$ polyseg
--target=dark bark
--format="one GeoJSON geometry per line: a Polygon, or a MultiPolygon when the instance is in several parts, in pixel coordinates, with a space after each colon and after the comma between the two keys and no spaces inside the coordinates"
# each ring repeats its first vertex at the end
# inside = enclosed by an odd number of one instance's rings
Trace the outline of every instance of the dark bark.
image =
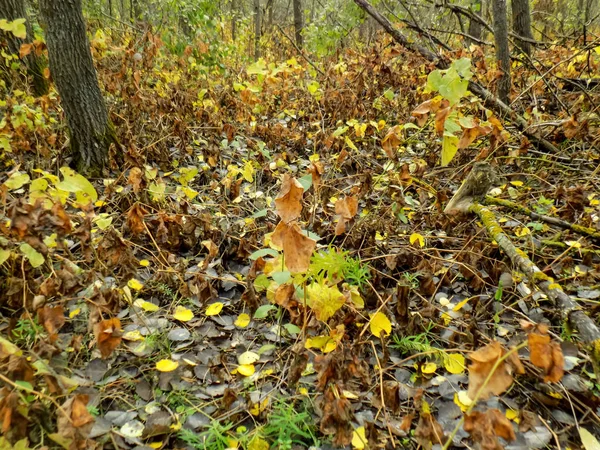
{"type": "Polygon", "coordinates": [[[526,38],[524,39],[516,38],[516,44],[526,55],[531,55],[532,46],[530,41],[534,40],[531,25],[531,16],[529,0],[512,0],[512,10],[513,30],[519,37],[526,38]]]}
{"type": "Polygon", "coordinates": [[[304,27],[304,14],[302,0],[293,0],[294,23],[296,44],[300,50],[303,48],[303,36],[302,32],[304,27]]]}
{"type": "Polygon", "coordinates": [[[107,165],[109,145],[116,141],[114,130],[109,120],[105,103],[100,90],[84,22],[81,0],[40,0],[40,8],[46,27],[46,35],[51,73],[61,98],[61,103],[65,112],[70,132],[70,144],[78,169],[83,172],[98,174],[107,165]]]}
{"type": "Polygon", "coordinates": [[[231,29],[232,41],[236,42],[237,32],[237,25],[239,5],[238,4],[239,0],[231,0],[231,5],[230,3],[232,19],[231,20],[231,29]]]}
{"type": "MultiPolygon", "coordinates": [[[[26,19],[26,29],[27,35],[25,39],[21,39],[17,37],[11,32],[6,32],[0,31],[0,37],[7,40],[9,53],[20,55],[21,44],[30,44],[33,40],[33,33],[31,23],[27,14],[24,0],[0,0],[0,19],[5,19],[10,22],[19,19],[26,19]]],[[[32,48],[30,52],[22,58],[28,73],[32,80],[31,86],[35,95],[39,96],[48,94],[48,83],[44,75],[45,62],[42,58],[36,55],[35,49],[32,48]]]]}
{"type": "MultiPolygon", "coordinates": [[[[472,43],[476,43],[482,40],[482,25],[480,21],[472,19],[470,19],[469,24],[468,35],[474,38],[476,40],[468,40],[472,43]]],[[[479,17],[482,17],[483,5],[483,0],[475,0],[473,7],[473,14],[479,17]]]]}
{"type": "Polygon", "coordinates": [[[497,89],[498,96],[502,102],[509,105],[509,100],[511,85],[510,62],[510,54],[508,36],[508,28],[506,4],[506,0],[492,0],[494,36],[495,38],[496,56],[498,61],[498,67],[501,72],[501,76],[498,80],[497,89]]]}
{"type": "Polygon", "coordinates": [[[254,0],[253,6],[254,10],[254,56],[257,61],[260,57],[261,52],[260,51],[261,26],[261,17],[260,0],[254,0]]]}

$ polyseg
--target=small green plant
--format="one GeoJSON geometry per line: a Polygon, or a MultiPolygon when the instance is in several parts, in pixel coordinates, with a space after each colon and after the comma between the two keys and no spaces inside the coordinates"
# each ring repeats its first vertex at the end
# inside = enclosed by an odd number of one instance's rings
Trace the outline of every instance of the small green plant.
{"type": "Polygon", "coordinates": [[[16,327],[12,331],[14,343],[20,347],[26,347],[28,348],[34,345],[44,331],[43,327],[37,322],[37,319],[18,319],[16,327]]]}
{"type": "Polygon", "coordinates": [[[330,280],[343,279],[352,285],[357,285],[360,289],[370,277],[369,267],[362,264],[359,258],[353,258],[349,256],[349,252],[340,250],[330,245],[327,250],[318,252],[313,255],[311,259],[308,275],[321,282],[325,278],[330,280]]]}
{"type": "Polygon", "coordinates": [[[294,403],[281,400],[274,404],[272,412],[268,416],[267,424],[263,428],[263,432],[266,437],[273,442],[272,447],[282,450],[291,450],[295,444],[304,447],[315,446],[319,446],[319,442],[316,437],[316,428],[306,403],[300,404],[300,411],[296,410],[294,403]]]}
{"type": "Polygon", "coordinates": [[[233,423],[222,424],[214,419],[207,430],[199,433],[186,429],[181,429],[178,434],[178,437],[188,445],[193,448],[199,450],[225,450],[231,447],[232,441],[236,440],[233,436],[231,431],[233,427],[233,423]]]}
{"type": "Polygon", "coordinates": [[[432,354],[441,361],[445,361],[447,358],[445,351],[432,345],[429,337],[431,334],[431,330],[434,325],[430,323],[425,331],[417,335],[401,337],[397,335],[393,336],[394,343],[391,347],[398,349],[403,354],[428,353],[432,354]]]}

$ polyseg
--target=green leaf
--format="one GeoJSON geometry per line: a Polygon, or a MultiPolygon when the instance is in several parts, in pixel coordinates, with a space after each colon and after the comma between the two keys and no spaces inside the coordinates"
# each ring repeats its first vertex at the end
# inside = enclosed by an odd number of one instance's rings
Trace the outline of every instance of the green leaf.
{"type": "Polygon", "coordinates": [[[20,188],[31,180],[27,173],[18,172],[14,172],[8,179],[4,184],[9,190],[15,190],[20,188]]]}
{"type": "Polygon", "coordinates": [[[269,312],[276,309],[277,308],[273,305],[261,305],[256,311],[254,315],[255,320],[256,319],[262,319],[268,316],[269,312]]]}
{"type": "Polygon", "coordinates": [[[97,192],[91,183],[86,178],[67,167],[62,167],[60,171],[63,175],[63,180],[56,184],[56,188],[73,193],[82,193],[89,202],[95,202],[98,198],[97,192]]]}
{"type": "Polygon", "coordinates": [[[261,257],[268,256],[270,256],[277,257],[279,253],[275,250],[268,248],[264,248],[266,249],[261,249],[256,251],[252,253],[249,257],[251,260],[256,260],[261,257]]]}
{"type": "Polygon", "coordinates": [[[395,95],[393,90],[389,89],[388,89],[383,93],[384,97],[390,101],[391,101],[394,99],[395,95]]]}
{"type": "Polygon", "coordinates": [[[267,216],[268,212],[267,208],[260,210],[255,213],[251,216],[249,217],[254,218],[259,218],[267,216]]]}
{"type": "Polygon", "coordinates": [[[450,102],[451,105],[458,103],[462,97],[466,94],[469,82],[461,78],[455,68],[451,67],[447,72],[442,81],[439,87],[439,93],[450,102]]]}
{"type": "Polygon", "coordinates": [[[454,61],[451,66],[455,69],[462,78],[468,80],[472,77],[471,66],[471,60],[468,58],[461,58],[461,59],[454,61]]]}
{"type": "Polygon", "coordinates": [[[288,323],[284,325],[284,327],[288,332],[291,335],[296,335],[300,334],[302,330],[297,326],[293,324],[289,323],[288,323]]]}
{"type": "Polygon", "coordinates": [[[424,92],[427,93],[439,91],[440,87],[442,83],[442,71],[438,70],[435,70],[428,75],[427,84],[424,92]]]}
{"type": "Polygon", "coordinates": [[[19,379],[18,381],[14,381],[15,385],[19,386],[20,388],[29,392],[33,391],[33,387],[31,383],[24,381],[20,381],[19,379]]]}
{"type": "Polygon", "coordinates": [[[279,285],[287,283],[291,278],[291,273],[288,271],[279,271],[277,272],[273,272],[271,275],[272,279],[279,285]]]}
{"type": "Polygon", "coordinates": [[[268,71],[265,60],[261,58],[259,60],[247,67],[247,74],[250,75],[265,75],[269,72],[268,71]]]}
{"type": "Polygon", "coordinates": [[[313,182],[312,178],[312,174],[308,174],[298,179],[299,182],[302,186],[305,193],[312,186],[312,182],[313,182]]]}
{"type": "Polygon", "coordinates": [[[29,261],[29,262],[34,269],[40,266],[44,263],[45,259],[43,255],[37,251],[30,245],[26,243],[22,243],[20,247],[21,251],[29,261]]]}
{"type": "Polygon", "coordinates": [[[441,166],[447,166],[455,156],[458,149],[458,145],[459,139],[455,135],[444,134],[442,145],[441,166]]]}
{"type": "Polygon", "coordinates": [[[0,248],[0,265],[7,261],[11,253],[9,250],[0,248]]]}
{"type": "Polygon", "coordinates": [[[587,450],[600,450],[600,444],[595,436],[590,433],[586,428],[580,427],[579,432],[583,447],[587,450]]]}

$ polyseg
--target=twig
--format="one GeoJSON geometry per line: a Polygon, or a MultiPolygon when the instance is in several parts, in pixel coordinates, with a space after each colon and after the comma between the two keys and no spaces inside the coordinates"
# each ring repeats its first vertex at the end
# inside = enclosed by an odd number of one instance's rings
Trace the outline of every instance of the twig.
{"type": "Polygon", "coordinates": [[[317,71],[324,77],[327,78],[327,75],[311,61],[297,45],[284,31],[278,24],[275,24],[276,27],[282,34],[293,46],[303,59],[306,61],[317,71]]]}

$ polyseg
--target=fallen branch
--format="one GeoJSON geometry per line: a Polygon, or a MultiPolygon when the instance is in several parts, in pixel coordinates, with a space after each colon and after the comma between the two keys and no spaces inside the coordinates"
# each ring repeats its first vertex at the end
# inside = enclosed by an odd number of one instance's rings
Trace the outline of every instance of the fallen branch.
{"type": "MultiPolygon", "coordinates": [[[[529,131],[529,125],[526,120],[515,112],[507,105],[495,96],[482,85],[474,81],[469,81],[469,90],[478,97],[498,114],[506,118],[531,141],[547,152],[552,153],[559,153],[559,149],[550,142],[533,132],[529,131]]],[[[407,37],[396,28],[393,25],[388,19],[383,16],[366,0],[354,0],[355,3],[362,8],[378,22],[397,43],[410,50],[418,53],[429,61],[435,64],[437,68],[444,70],[449,67],[448,61],[415,42],[410,42],[407,37]]]]}
{"type": "Polygon", "coordinates": [[[530,282],[538,287],[559,309],[562,317],[573,329],[578,331],[581,339],[589,351],[595,373],[600,376],[600,330],[592,318],[585,314],[571,297],[562,290],[561,286],[539,269],[522,250],[517,248],[503,231],[494,214],[490,209],[478,202],[488,192],[483,192],[491,187],[496,177],[492,167],[485,163],[476,163],[462,185],[449,202],[445,210],[446,213],[475,213],[480,219],[490,236],[511,260],[514,266],[526,275],[530,282]]]}
{"type": "Polygon", "coordinates": [[[568,222],[562,219],[537,213],[524,206],[508,200],[488,196],[484,198],[484,203],[488,205],[494,205],[506,207],[524,214],[535,220],[539,220],[559,227],[564,229],[568,229],[575,232],[600,241],[600,234],[597,230],[568,222]]]}
{"type": "Polygon", "coordinates": [[[563,291],[561,286],[550,277],[543,273],[529,258],[523,251],[517,248],[503,231],[494,214],[490,209],[478,203],[473,203],[469,208],[470,212],[477,214],[491,237],[507,255],[518,269],[526,275],[530,282],[538,287],[559,309],[562,317],[573,329],[578,331],[579,336],[586,346],[590,354],[595,373],[600,374],[600,331],[592,318],[588,316],[570,296],[563,291]]]}

